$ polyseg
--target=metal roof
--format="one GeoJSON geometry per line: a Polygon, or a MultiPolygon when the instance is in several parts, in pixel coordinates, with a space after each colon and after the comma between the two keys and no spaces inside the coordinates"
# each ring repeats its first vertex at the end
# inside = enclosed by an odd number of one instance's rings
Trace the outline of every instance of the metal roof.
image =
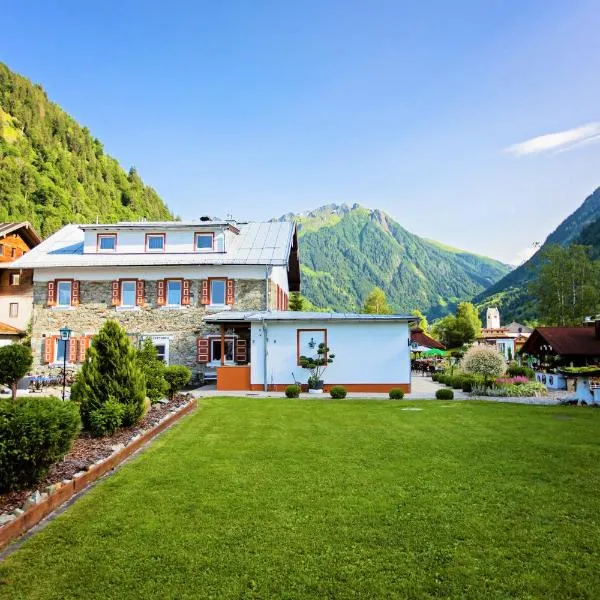
{"type": "Polygon", "coordinates": [[[212,323],[269,321],[291,322],[298,321],[349,321],[372,322],[413,322],[418,321],[418,318],[412,315],[397,314],[387,315],[383,315],[356,313],[340,313],[288,311],[224,311],[204,317],[205,322],[212,323]]]}
{"type": "MultiPolygon", "coordinates": [[[[295,229],[294,224],[287,222],[267,222],[263,223],[238,223],[239,234],[230,236],[225,253],[197,253],[192,251],[185,253],[118,253],[110,254],[84,253],[84,228],[95,228],[100,226],[67,225],[22,257],[13,262],[13,268],[88,267],[115,266],[208,265],[270,265],[287,266],[291,251],[295,229]]],[[[115,224],[109,227],[113,230],[132,226],[143,228],[152,228],[156,223],[115,224]]],[[[216,222],[211,222],[214,227],[216,222]]]]}

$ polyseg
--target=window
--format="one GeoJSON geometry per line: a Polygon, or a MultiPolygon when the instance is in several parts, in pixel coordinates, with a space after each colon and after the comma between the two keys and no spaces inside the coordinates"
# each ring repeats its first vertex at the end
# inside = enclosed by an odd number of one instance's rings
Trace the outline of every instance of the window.
{"type": "Polygon", "coordinates": [[[121,306],[128,307],[132,307],[136,306],[136,281],[121,281],[121,306]]]}
{"type": "Polygon", "coordinates": [[[67,362],[69,362],[70,347],[71,343],[77,343],[73,340],[68,340],[66,341],[59,339],[56,340],[55,362],[64,363],[65,353],[66,350],[67,362]]]}
{"type": "Polygon", "coordinates": [[[163,362],[164,363],[166,363],[167,355],[167,345],[164,343],[155,343],[154,345],[157,352],[157,358],[163,362]]]}
{"type": "Polygon", "coordinates": [[[57,306],[71,306],[71,281],[57,281],[57,306]]]}
{"type": "Polygon", "coordinates": [[[146,251],[153,252],[163,252],[165,249],[165,234],[146,234],[146,251]]]}
{"type": "MultiPolygon", "coordinates": [[[[211,362],[221,362],[221,338],[219,337],[210,338],[211,362]]],[[[225,337],[225,363],[234,363],[234,352],[235,338],[231,337],[225,337]]]]}
{"type": "Polygon", "coordinates": [[[12,273],[9,278],[11,287],[12,286],[16,286],[20,284],[20,274],[12,273]]]}
{"type": "Polygon", "coordinates": [[[210,282],[210,305],[225,305],[226,299],[226,280],[222,279],[212,279],[210,282]]]}
{"type": "Polygon", "coordinates": [[[117,238],[116,234],[99,234],[97,244],[99,251],[106,252],[113,252],[116,250],[116,246],[117,238]]]}
{"type": "Polygon", "coordinates": [[[213,250],[214,234],[212,233],[196,233],[196,250],[200,251],[204,251],[204,252],[213,250]]]}
{"type": "Polygon", "coordinates": [[[319,344],[323,343],[327,346],[327,329],[297,329],[297,364],[300,365],[300,356],[316,357],[318,356],[317,351],[319,344]]]}
{"type": "Polygon", "coordinates": [[[18,303],[10,303],[9,308],[9,317],[13,318],[17,318],[18,316],[18,303]]]}
{"type": "Polygon", "coordinates": [[[167,280],[167,306],[177,306],[181,305],[182,291],[182,282],[179,280],[167,280]]]}

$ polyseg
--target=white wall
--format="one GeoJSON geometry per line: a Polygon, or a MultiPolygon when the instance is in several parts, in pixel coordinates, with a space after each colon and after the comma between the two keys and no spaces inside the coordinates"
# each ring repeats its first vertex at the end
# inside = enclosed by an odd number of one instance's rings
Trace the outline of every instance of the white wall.
{"type": "Polygon", "coordinates": [[[272,272],[271,279],[282,288],[287,295],[289,293],[288,278],[288,271],[287,267],[279,266],[272,266],[272,272]]]}
{"type": "Polygon", "coordinates": [[[63,268],[34,269],[34,282],[45,282],[62,278],[71,278],[86,281],[111,281],[122,278],[138,278],[146,280],[158,280],[167,277],[193,279],[201,279],[209,277],[228,277],[234,279],[265,279],[265,267],[252,265],[207,265],[185,266],[170,265],[166,266],[105,267],[93,267],[71,268],[67,270],[63,268]]]}
{"type": "Polygon", "coordinates": [[[11,326],[21,330],[25,330],[29,324],[31,317],[33,305],[33,292],[29,294],[20,294],[4,295],[0,296],[0,321],[11,326]],[[18,317],[14,318],[10,317],[10,303],[18,303],[18,317]]]}
{"type": "MultiPolygon", "coordinates": [[[[325,384],[365,384],[410,383],[410,353],[408,344],[409,330],[407,323],[374,322],[339,322],[316,321],[287,323],[267,322],[268,339],[267,350],[267,384],[287,384],[293,382],[292,373],[299,382],[306,383],[309,373],[297,365],[297,329],[327,329],[327,343],[335,358],[324,374],[325,384]]],[[[261,323],[252,323],[251,334],[251,383],[264,385],[264,337],[261,323]]]]}
{"type": "MultiPolygon", "coordinates": [[[[210,233],[202,228],[195,229],[175,230],[168,229],[166,230],[155,229],[141,230],[121,230],[117,227],[113,230],[100,231],[96,230],[85,230],[84,235],[84,253],[97,253],[97,235],[102,235],[112,233],[117,233],[117,254],[128,253],[146,253],[145,240],[146,233],[166,233],[165,253],[188,253],[195,252],[195,235],[196,231],[210,233]]],[[[229,232],[225,232],[225,251],[229,241],[229,237],[236,234],[229,232]]],[[[214,229],[215,236],[224,234],[222,230],[214,229]]]]}

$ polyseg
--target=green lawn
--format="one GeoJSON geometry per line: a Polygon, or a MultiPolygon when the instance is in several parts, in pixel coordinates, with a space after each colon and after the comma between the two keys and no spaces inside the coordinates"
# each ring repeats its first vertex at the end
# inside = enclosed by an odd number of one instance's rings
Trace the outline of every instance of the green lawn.
{"type": "Polygon", "coordinates": [[[220,599],[425,598],[598,598],[600,591],[600,410],[566,407],[542,407],[492,403],[232,399],[203,400],[201,409],[157,440],[146,452],[92,490],[0,564],[0,599],[156,599],[211,598],[220,599]]]}

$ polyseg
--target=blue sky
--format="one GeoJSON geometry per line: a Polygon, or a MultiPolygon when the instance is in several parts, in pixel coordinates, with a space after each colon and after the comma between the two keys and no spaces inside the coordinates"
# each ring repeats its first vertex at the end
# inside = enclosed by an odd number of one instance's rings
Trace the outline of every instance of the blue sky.
{"type": "Polygon", "coordinates": [[[45,87],[50,97],[90,130],[126,168],[134,164],[145,181],[156,189],[174,212],[185,218],[230,213],[239,219],[266,219],[289,211],[300,212],[328,203],[356,203],[385,210],[411,232],[514,263],[569,215],[600,183],[600,6],[596,0],[364,1],[330,1],[115,2],[34,2],[8,0],[3,7],[0,61],[45,87]]]}

